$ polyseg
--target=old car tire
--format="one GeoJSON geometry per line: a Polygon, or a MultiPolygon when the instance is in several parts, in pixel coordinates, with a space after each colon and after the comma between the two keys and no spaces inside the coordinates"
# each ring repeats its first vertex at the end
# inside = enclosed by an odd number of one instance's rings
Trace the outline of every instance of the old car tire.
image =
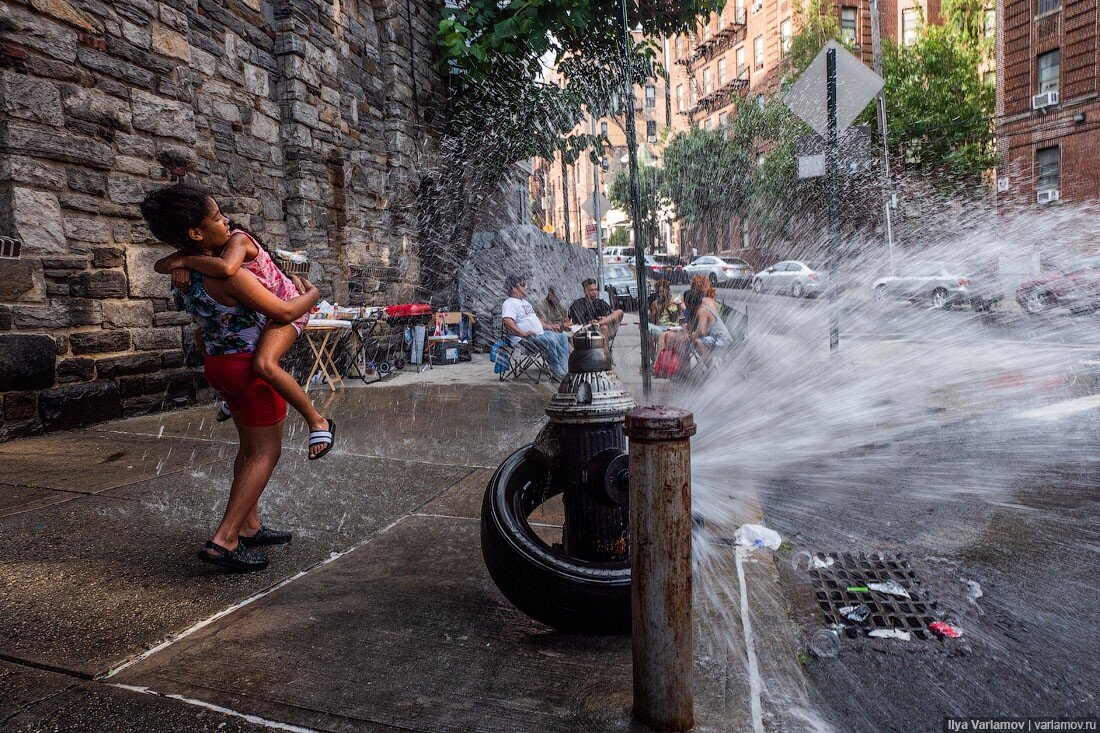
{"type": "Polygon", "coordinates": [[[1034,289],[1027,292],[1023,300],[1024,309],[1031,315],[1038,315],[1044,313],[1050,306],[1050,298],[1039,289],[1034,289]]]}
{"type": "Polygon", "coordinates": [[[791,292],[791,296],[797,298],[801,298],[804,294],[804,288],[800,282],[796,282],[792,285],[791,292]]]}
{"type": "Polygon", "coordinates": [[[759,279],[755,279],[752,284],[752,288],[754,292],[758,294],[762,294],[764,289],[763,282],[759,279]]]}
{"type": "Polygon", "coordinates": [[[529,446],[524,446],[506,459],[495,472],[486,489],[481,514],[481,541],[483,556],[490,576],[507,599],[529,617],[560,630],[573,633],[610,634],[629,634],[631,623],[630,572],[628,563],[592,563],[568,557],[552,549],[534,533],[527,521],[530,512],[557,492],[546,485],[544,468],[528,455],[529,446]]]}
{"type": "Polygon", "coordinates": [[[711,272],[708,277],[708,278],[713,288],[718,286],[718,279],[715,273],[711,272]]]}
{"type": "Polygon", "coordinates": [[[942,309],[947,306],[948,298],[948,294],[946,290],[942,288],[938,288],[933,291],[931,298],[931,306],[935,309],[942,309]]]}

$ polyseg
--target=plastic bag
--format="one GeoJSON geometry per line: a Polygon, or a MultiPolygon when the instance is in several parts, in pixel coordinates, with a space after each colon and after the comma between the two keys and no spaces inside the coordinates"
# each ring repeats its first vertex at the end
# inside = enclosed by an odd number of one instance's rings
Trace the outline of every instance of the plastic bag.
{"type": "Polygon", "coordinates": [[[736,544],[749,547],[754,549],[764,547],[773,550],[778,550],[782,543],[781,536],[775,531],[761,525],[745,524],[736,530],[735,535],[736,544]]]}

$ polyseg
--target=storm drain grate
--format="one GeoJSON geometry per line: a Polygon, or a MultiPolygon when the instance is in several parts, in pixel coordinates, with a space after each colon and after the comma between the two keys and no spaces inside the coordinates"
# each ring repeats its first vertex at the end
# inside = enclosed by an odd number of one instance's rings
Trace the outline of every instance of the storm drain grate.
{"type": "Polygon", "coordinates": [[[877,629],[895,629],[910,632],[914,638],[930,639],[934,636],[928,627],[930,623],[942,620],[943,616],[935,603],[922,588],[918,576],[904,557],[875,554],[829,554],[817,553],[810,569],[818,604],[823,612],[828,625],[835,628],[844,627],[843,633],[850,638],[877,629]],[[868,590],[864,592],[850,589],[865,588],[872,583],[885,583],[892,581],[907,590],[910,598],[899,597],[882,591],[868,590]],[[866,605],[870,612],[862,622],[854,622],[841,612],[842,608],[866,605]]]}

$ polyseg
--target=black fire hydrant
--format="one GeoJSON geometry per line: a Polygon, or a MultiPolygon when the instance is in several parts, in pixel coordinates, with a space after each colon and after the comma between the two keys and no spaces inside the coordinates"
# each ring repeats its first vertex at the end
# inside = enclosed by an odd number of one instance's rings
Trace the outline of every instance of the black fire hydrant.
{"type": "Polygon", "coordinates": [[[595,328],[585,328],[573,336],[568,373],[546,410],[549,420],[557,429],[559,445],[555,478],[563,488],[564,513],[563,550],[571,557],[592,562],[621,562],[629,559],[627,464],[623,429],[626,413],[636,406],[612,369],[611,357],[604,337],[595,328]]]}

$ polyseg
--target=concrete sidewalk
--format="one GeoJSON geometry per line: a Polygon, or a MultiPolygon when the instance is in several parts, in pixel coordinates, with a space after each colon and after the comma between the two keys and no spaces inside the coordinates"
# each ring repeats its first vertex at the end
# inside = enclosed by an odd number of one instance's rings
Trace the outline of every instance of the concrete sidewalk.
{"type": "MultiPolygon", "coordinates": [[[[162,731],[300,729],[335,731],[630,731],[631,672],[629,638],[571,636],[543,627],[513,609],[490,581],[481,559],[478,526],[481,498],[492,468],[539,429],[552,386],[498,382],[483,357],[471,364],[404,373],[384,383],[314,395],[339,425],[339,445],[318,463],[306,462],[302,426],[289,419],[283,459],[261,505],[266,522],[296,531],[294,544],[273,551],[268,571],[241,576],[218,573],[193,556],[220,516],[235,450],[233,427],[213,422],[213,407],[112,422],[95,428],[0,445],[0,725],[16,730],[162,731]]],[[[763,625],[786,616],[778,595],[763,591],[774,572],[770,558],[748,558],[741,572],[755,601],[746,616],[734,580],[728,599],[701,598],[697,604],[697,731],[799,730],[789,713],[795,650],[787,633],[765,634],[755,650],[743,645],[739,618],[763,625]],[[764,689],[784,689],[784,696],[756,707],[764,689]]],[[[550,525],[560,521],[551,506],[538,519],[550,525]]],[[[634,348],[623,341],[624,365],[634,348]]]]}

